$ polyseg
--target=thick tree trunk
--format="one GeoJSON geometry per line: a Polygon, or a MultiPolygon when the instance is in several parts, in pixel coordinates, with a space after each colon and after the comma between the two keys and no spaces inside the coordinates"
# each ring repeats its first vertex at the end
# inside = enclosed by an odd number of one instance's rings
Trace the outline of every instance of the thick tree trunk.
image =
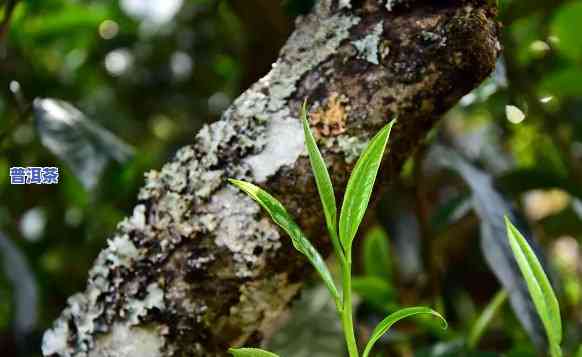
{"type": "Polygon", "coordinates": [[[184,147],[160,171],[149,172],[132,215],[121,223],[89,273],[87,290],[71,297],[61,316],[43,338],[44,356],[224,356],[229,345],[258,344],[275,330],[278,318],[298,292],[306,275],[311,271],[304,258],[294,251],[289,240],[261,211],[256,203],[224,182],[230,176],[258,183],[281,199],[315,243],[324,251],[330,246],[322,237],[323,227],[320,206],[306,156],[298,111],[305,97],[311,102],[312,123],[337,188],[344,187],[353,162],[371,135],[395,115],[399,118],[391,136],[390,149],[383,163],[383,179],[393,177],[441,115],[491,73],[500,49],[493,9],[486,0],[431,1],[321,0],[310,15],[299,19],[271,72],[239,97],[218,122],[202,129],[192,145],[184,147]]]}

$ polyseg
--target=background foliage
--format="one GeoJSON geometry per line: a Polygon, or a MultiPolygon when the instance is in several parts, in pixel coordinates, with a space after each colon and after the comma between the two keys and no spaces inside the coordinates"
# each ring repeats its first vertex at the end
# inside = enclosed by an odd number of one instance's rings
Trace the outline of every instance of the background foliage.
{"type": "MultiPolygon", "coordinates": [[[[8,356],[38,356],[42,332],[60,312],[68,296],[83,288],[89,266],[117,222],[131,210],[145,171],[157,168],[179,147],[192,141],[194,133],[205,123],[214,120],[242,90],[266,72],[291,29],[293,17],[309,9],[312,1],[233,0],[124,0],[108,2],[81,0],[6,1],[0,2],[0,196],[0,350],[8,356]],[[116,136],[132,156],[110,161],[94,186],[83,185],[83,177],[45,144],[54,132],[43,130],[44,119],[34,98],[59,98],[81,110],[87,122],[116,136]],[[12,186],[8,174],[11,166],[59,166],[62,180],[57,186],[12,186]]],[[[450,111],[394,184],[386,188],[378,213],[364,222],[370,233],[354,246],[356,259],[359,334],[364,337],[385,313],[404,305],[437,305],[451,325],[445,333],[430,322],[403,324],[382,340],[386,355],[429,356],[461,355],[474,322],[497,293],[518,275],[492,252],[499,236],[500,219],[507,210],[536,244],[558,293],[564,322],[564,354],[575,355],[582,340],[582,200],[582,49],[578,35],[582,32],[582,1],[554,0],[550,1],[500,0],[504,53],[493,76],[450,111]]],[[[329,307],[320,298],[307,298],[296,306],[295,319],[273,340],[273,349],[284,355],[338,356],[336,341],[342,341],[338,326],[297,323],[312,315],[309,321],[329,321],[329,307]]],[[[535,321],[527,330],[528,311],[516,314],[509,304],[502,304],[475,347],[485,356],[503,352],[510,356],[531,356],[537,343],[535,321]]],[[[104,136],[82,129],[59,141],[66,145],[100,141],[104,136]]],[[[508,291],[514,307],[520,304],[519,289],[508,291]]],[[[321,296],[320,287],[314,286],[305,296],[321,296]]]]}

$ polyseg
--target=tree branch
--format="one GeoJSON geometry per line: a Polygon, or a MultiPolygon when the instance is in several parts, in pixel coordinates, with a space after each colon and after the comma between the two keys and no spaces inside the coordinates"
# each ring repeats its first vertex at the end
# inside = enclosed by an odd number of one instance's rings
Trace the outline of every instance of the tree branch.
{"type": "Polygon", "coordinates": [[[282,200],[317,246],[329,252],[329,242],[321,238],[324,227],[319,203],[306,155],[298,112],[302,101],[307,97],[312,104],[313,126],[337,188],[344,186],[354,160],[372,134],[395,115],[399,117],[383,167],[383,180],[393,177],[440,116],[491,72],[499,51],[494,11],[483,1],[389,1],[391,11],[379,0],[355,1],[320,0],[311,14],[299,19],[271,72],[239,97],[219,121],[200,130],[193,145],[182,148],[161,170],[148,172],[132,216],[121,222],[89,273],[87,290],[71,297],[61,316],[43,338],[44,356],[224,356],[229,345],[258,344],[274,332],[279,317],[299,290],[309,269],[305,260],[292,249],[290,241],[248,197],[225,184],[226,177],[236,177],[260,184],[282,200]]]}

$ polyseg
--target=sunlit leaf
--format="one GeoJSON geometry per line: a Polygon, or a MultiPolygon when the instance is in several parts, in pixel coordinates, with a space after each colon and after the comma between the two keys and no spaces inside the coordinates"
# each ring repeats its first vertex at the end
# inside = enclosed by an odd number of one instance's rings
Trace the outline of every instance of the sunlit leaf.
{"type": "Polygon", "coordinates": [[[367,275],[376,277],[387,280],[390,279],[392,274],[391,269],[391,263],[390,248],[388,238],[385,232],[380,226],[376,226],[368,231],[364,240],[364,270],[367,275]]]}
{"type": "Polygon", "coordinates": [[[552,352],[556,351],[556,346],[560,345],[562,337],[562,329],[560,313],[558,301],[550,283],[540,263],[535,254],[524,237],[510,221],[506,216],[505,221],[507,229],[507,234],[511,248],[528,287],[538,313],[544,325],[548,338],[552,352]]]}
{"type": "Polygon", "coordinates": [[[129,159],[132,154],[131,148],[111,133],[93,122],[77,109],[70,104],[62,100],[45,98],[47,99],[36,99],[33,106],[36,126],[43,145],[59,158],[64,161],[87,189],[91,189],[95,187],[108,162],[112,160],[122,163],[129,159]]]}
{"type": "Polygon", "coordinates": [[[309,156],[312,169],[322,204],[326,221],[327,228],[337,253],[341,251],[340,244],[337,235],[337,209],[335,196],[330,176],[322,156],[317,146],[314,138],[309,128],[307,113],[306,103],[304,103],[301,114],[303,125],[306,146],[309,156]]]}
{"type": "Polygon", "coordinates": [[[339,226],[339,234],[342,245],[347,255],[351,252],[351,245],[367,208],[384,152],[388,142],[389,136],[395,120],[393,120],[380,130],[372,139],[354,167],[347,185],[340,215],[339,226]]]}
{"type": "Polygon", "coordinates": [[[281,227],[291,237],[294,247],[300,252],[305,255],[320,275],[335,301],[339,304],[339,295],[334,283],[331,275],[322,257],[305,236],[299,227],[294,221],[280,202],[268,193],[257,186],[241,180],[229,179],[230,184],[231,183],[246,193],[263,207],[270,215],[275,223],[281,227]]]}
{"type": "Polygon", "coordinates": [[[229,353],[233,355],[235,357],[277,357],[279,356],[275,354],[270,352],[255,348],[230,348],[229,353]]]}
{"type": "Polygon", "coordinates": [[[363,357],[367,357],[375,344],[395,323],[405,318],[421,314],[426,314],[434,316],[438,318],[442,321],[442,325],[445,330],[447,327],[447,322],[441,314],[427,307],[410,307],[402,309],[391,314],[379,323],[372,332],[370,339],[365,348],[363,355],[363,357]]]}

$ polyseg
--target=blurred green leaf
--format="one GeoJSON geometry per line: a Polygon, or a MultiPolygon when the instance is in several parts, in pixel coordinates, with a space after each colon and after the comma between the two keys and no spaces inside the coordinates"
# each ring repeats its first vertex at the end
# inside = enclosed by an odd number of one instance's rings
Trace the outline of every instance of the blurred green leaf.
{"type": "Polygon", "coordinates": [[[580,44],[580,35],[582,32],[582,21],[579,20],[582,18],[582,2],[576,1],[566,3],[559,8],[552,19],[550,27],[552,35],[558,38],[558,48],[565,56],[575,61],[582,59],[582,47],[580,44]]]}
{"type": "Polygon", "coordinates": [[[390,247],[387,234],[385,232],[380,226],[375,226],[368,231],[364,239],[363,255],[364,271],[366,275],[372,276],[389,281],[392,276],[392,264],[390,252],[390,247]]]}
{"type": "Polygon", "coordinates": [[[468,337],[468,344],[469,348],[474,349],[477,345],[481,337],[497,313],[503,305],[507,299],[508,295],[505,290],[501,290],[501,291],[497,293],[488,305],[487,305],[473,325],[468,337]]]}
{"type": "MultiPolygon", "coordinates": [[[[540,83],[540,89],[543,91],[561,96],[572,97],[578,97],[582,96],[582,87],[580,84],[582,81],[582,69],[577,66],[571,66],[567,67],[563,67],[554,71],[545,73],[540,83]]],[[[577,47],[582,48],[582,45],[577,47]]]]}
{"type": "Polygon", "coordinates": [[[355,293],[361,296],[365,301],[370,303],[379,309],[384,310],[394,302],[395,296],[392,286],[384,279],[374,276],[362,276],[360,277],[354,277],[352,281],[352,287],[355,293]]]}

